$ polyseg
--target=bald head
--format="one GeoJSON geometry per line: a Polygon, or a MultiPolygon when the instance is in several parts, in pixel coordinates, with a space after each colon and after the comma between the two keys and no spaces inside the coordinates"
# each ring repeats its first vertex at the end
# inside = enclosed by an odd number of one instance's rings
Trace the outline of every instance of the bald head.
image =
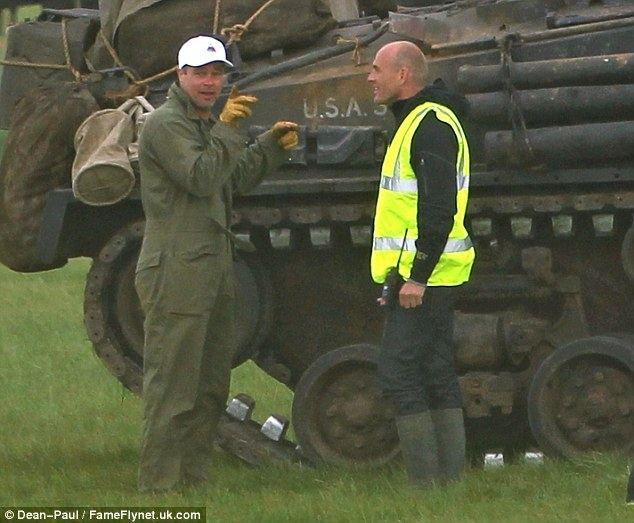
{"type": "Polygon", "coordinates": [[[388,54],[397,68],[406,68],[410,71],[410,76],[409,80],[421,89],[425,86],[428,70],[427,61],[423,53],[415,44],[405,41],[397,41],[385,45],[377,54],[384,52],[388,54]]]}
{"type": "Polygon", "coordinates": [[[373,85],[375,102],[380,103],[391,103],[399,99],[409,98],[421,90],[426,85],[428,74],[428,68],[426,59],[423,53],[415,44],[405,41],[397,41],[385,45],[377,53],[368,80],[373,85]]]}

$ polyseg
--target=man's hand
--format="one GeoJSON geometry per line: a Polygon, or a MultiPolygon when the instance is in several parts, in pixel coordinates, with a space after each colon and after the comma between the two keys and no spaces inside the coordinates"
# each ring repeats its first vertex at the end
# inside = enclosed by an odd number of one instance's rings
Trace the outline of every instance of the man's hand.
{"type": "Polygon", "coordinates": [[[249,106],[258,100],[255,96],[247,95],[240,95],[236,86],[234,85],[222,111],[219,117],[220,121],[237,127],[241,119],[249,117],[252,112],[249,106]]]}
{"type": "Polygon", "coordinates": [[[296,123],[288,121],[278,121],[271,127],[271,131],[276,139],[279,146],[286,151],[293,149],[298,145],[299,141],[298,125],[296,123]]]}
{"type": "Polygon", "coordinates": [[[425,285],[410,280],[405,282],[402,286],[399,293],[399,303],[404,308],[413,308],[421,305],[426,286],[425,285]]]}

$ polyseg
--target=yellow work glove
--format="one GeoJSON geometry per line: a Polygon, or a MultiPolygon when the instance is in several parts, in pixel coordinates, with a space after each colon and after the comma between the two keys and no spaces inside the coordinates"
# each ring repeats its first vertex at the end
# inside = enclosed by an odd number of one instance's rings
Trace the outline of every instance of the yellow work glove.
{"type": "Polygon", "coordinates": [[[293,149],[298,145],[299,141],[298,125],[296,123],[288,121],[278,121],[270,128],[277,141],[278,145],[283,149],[287,151],[293,149]]]}
{"type": "Polygon", "coordinates": [[[235,126],[237,126],[240,120],[249,117],[252,112],[249,106],[257,101],[256,96],[246,95],[240,95],[236,86],[234,85],[222,111],[219,117],[220,121],[235,126]]]}

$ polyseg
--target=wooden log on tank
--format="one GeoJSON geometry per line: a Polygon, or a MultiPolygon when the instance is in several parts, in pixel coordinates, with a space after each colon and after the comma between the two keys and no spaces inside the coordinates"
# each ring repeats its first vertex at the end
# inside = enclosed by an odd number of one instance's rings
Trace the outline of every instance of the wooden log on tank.
{"type": "MultiPolygon", "coordinates": [[[[509,67],[511,80],[514,86],[519,89],[525,89],[577,85],[604,85],[634,82],[634,53],[620,54],[525,62],[512,62],[509,67]]],[[[479,66],[464,65],[459,68],[457,77],[459,90],[466,93],[488,92],[503,89],[503,73],[501,64],[479,66]]]]}
{"type": "MultiPolygon", "coordinates": [[[[567,124],[594,121],[609,121],[634,119],[634,83],[625,85],[583,86],[565,87],[516,91],[516,97],[527,124],[567,124]]],[[[471,118],[478,123],[509,126],[510,95],[506,92],[472,94],[467,96],[471,106],[471,118]]]]}
{"type": "MultiPolygon", "coordinates": [[[[534,155],[534,162],[557,166],[587,163],[606,163],[634,158],[634,121],[604,123],[531,129],[525,131],[534,155]]],[[[501,165],[517,163],[518,156],[523,156],[523,151],[515,146],[511,130],[487,132],[485,136],[485,150],[486,160],[489,165],[501,165]]]]}

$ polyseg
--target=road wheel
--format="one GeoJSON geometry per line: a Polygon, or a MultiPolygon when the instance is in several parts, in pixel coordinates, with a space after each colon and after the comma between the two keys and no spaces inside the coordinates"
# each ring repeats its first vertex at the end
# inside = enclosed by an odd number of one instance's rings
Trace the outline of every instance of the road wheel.
{"type": "Polygon", "coordinates": [[[392,459],[398,452],[398,439],[392,411],[382,399],[376,376],[376,361],[378,349],[374,346],[365,344],[342,347],[326,353],[313,362],[303,374],[296,386],[292,410],[292,419],[295,432],[302,453],[314,462],[341,463],[353,463],[357,465],[379,465],[392,459]]]}
{"type": "MultiPolygon", "coordinates": [[[[125,387],[140,395],[142,384],[143,337],[143,314],[134,285],[134,274],[144,230],[144,221],[140,220],[129,225],[119,231],[108,240],[94,260],[87,278],[84,302],[84,318],[88,334],[97,354],[109,370],[125,387]]],[[[264,269],[255,255],[241,254],[235,264],[237,287],[237,313],[238,351],[234,360],[235,367],[255,354],[267,335],[272,321],[272,292],[264,269]]]]}
{"type": "Polygon", "coordinates": [[[556,457],[573,458],[584,452],[599,451],[617,451],[632,456],[634,452],[634,345],[631,337],[619,337],[597,336],[575,341],[557,350],[544,360],[535,375],[530,386],[528,401],[528,416],[533,435],[545,454],[556,457]]]}

